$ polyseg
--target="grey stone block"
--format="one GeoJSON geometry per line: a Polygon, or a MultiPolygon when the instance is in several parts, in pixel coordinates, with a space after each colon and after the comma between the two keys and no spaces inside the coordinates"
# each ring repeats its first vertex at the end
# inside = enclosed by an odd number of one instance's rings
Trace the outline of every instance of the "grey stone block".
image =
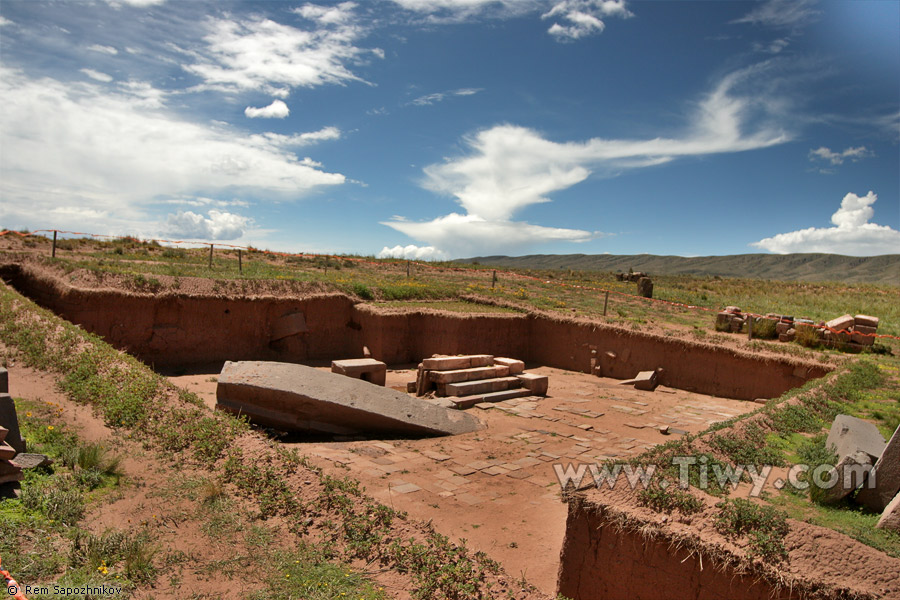
{"type": "Polygon", "coordinates": [[[838,456],[838,461],[858,451],[862,451],[869,455],[874,462],[880,457],[885,447],[884,439],[875,425],[852,416],[846,415],[838,415],[832,425],[826,441],[826,446],[832,449],[838,456]]]}
{"type": "Polygon", "coordinates": [[[837,502],[850,494],[862,485],[872,467],[872,458],[866,453],[859,450],[841,458],[835,468],[838,475],[838,479],[833,487],[823,490],[822,500],[827,503],[837,502]]]}
{"type": "Polygon", "coordinates": [[[393,389],[372,385],[367,382],[297,364],[259,361],[226,362],[218,379],[217,392],[217,406],[231,413],[247,415],[253,422],[287,431],[313,431],[346,435],[365,433],[390,433],[402,435],[451,435],[471,432],[483,428],[481,423],[475,416],[419,400],[393,389]]]}
{"type": "Polygon", "coordinates": [[[900,490],[900,426],[895,431],[875,465],[867,483],[860,491],[856,498],[857,502],[874,511],[883,511],[893,498],[900,490]]]}
{"type": "Polygon", "coordinates": [[[876,525],[876,528],[892,530],[900,532],[900,493],[898,493],[888,505],[883,512],[881,517],[876,525]]]}
{"type": "Polygon", "coordinates": [[[25,440],[21,436],[18,422],[18,418],[13,399],[8,393],[0,393],[0,426],[9,430],[4,441],[15,449],[17,453],[25,452],[26,448],[25,440]]]}

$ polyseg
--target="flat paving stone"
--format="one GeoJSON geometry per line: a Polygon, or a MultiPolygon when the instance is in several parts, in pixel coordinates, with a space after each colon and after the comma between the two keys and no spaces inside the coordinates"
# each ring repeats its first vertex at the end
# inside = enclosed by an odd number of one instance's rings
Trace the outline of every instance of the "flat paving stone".
{"type": "Polygon", "coordinates": [[[399,493],[404,494],[415,492],[421,490],[422,488],[415,484],[411,483],[406,483],[399,486],[392,487],[391,490],[399,493]]]}
{"type": "Polygon", "coordinates": [[[479,470],[466,465],[454,465],[449,467],[449,470],[458,475],[463,476],[473,474],[479,470]]]}
{"type": "Polygon", "coordinates": [[[493,476],[504,474],[510,472],[499,465],[495,465],[481,471],[483,473],[493,476]]]}

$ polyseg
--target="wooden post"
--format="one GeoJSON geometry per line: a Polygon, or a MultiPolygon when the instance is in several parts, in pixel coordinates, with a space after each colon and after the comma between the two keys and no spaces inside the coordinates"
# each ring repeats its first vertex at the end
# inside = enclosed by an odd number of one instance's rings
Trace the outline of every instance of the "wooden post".
{"type": "Polygon", "coordinates": [[[609,295],[609,290],[607,290],[605,294],[604,306],[603,311],[603,316],[607,316],[607,310],[609,295]]]}
{"type": "Polygon", "coordinates": [[[752,340],[753,338],[753,328],[754,318],[751,314],[747,316],[748,330],[748,340],[752,340]]]}
{"type": "Polygon", "coordinates": [[[209,260],[209,267],[211,270],[213,263],[213,249],[214,245],[210,243],[209,260]]]}
{"type": "Polygon", "coordinates": [[[53,232],[52,253],[52,257],[55,258],[56,251],[57,237],[57,232],[55,229],[53,232]]]}
{"type": "Polygon", "coordinates": [[[494,289],[494,287],[498,279],[497,280],[497,275],[496,270],[493,271],[492,280],[492,289],[494,289]]]}
{"type": "Polygon", "coordinates": [[[240,249],[238,250],[239,268],[239,273],[242,274],[242,250],[240,249]]]}
{"type": "Polygon", "coordinates": [[[410,262],[408,259],[406,267],[406,275],[408,279],[410,276],[410,262]]]}

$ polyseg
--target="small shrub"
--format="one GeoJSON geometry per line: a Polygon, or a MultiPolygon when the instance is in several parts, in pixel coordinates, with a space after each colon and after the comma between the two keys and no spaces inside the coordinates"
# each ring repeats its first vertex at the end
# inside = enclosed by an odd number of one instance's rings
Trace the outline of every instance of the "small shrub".
{"type": "Polygon", "coordinates": [[[765,318],[757,318],[753,320],[752,330],[753,330],[753,338],[766,339],[772,339],[777,337],[776,326],[777,322],[773,319],[765,318]]]}
{"type": "Polygon", "coordinates": [[[673,484],[665,489],[658,487],[649,487],[638,492],[637,497],[639,503],[659,512],[671,513],[674,509],[686,515],[702,512],[704,506],[701,500],[688,492],[678,489],[673,484]]]}
{"type": "Polygon", "coordinates": [[[787,552],[784,546],[783,539],[789,531],[786,513],[769,506],[756,504],[746,499],[739,498],[722,501],[716,505],[721,511],[716,517],[715,528],[726,537],[735,538],[746,535],[749,539],[748,556],[758,556],[764,560],[779,561],[787,558],[787,552]]]}

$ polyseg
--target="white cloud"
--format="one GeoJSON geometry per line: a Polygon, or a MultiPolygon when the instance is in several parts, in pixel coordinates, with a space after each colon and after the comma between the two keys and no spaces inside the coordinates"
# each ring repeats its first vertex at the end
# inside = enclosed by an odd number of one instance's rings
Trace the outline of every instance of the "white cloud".
{"type": "Polygon", "coordinates": [[[13,22],[1,16],[0,17],[0,27],[8,25],[13,24],[13,22]]]}
{"type": "Polygon", "coordinates": [[[867,195],[862,197],[852,193],[845,194],[839,209],[832,215],[831,220],[835,227],[823,228],[809,228],[781,234],[752,243],[753,246],[779,254],[819,252],[858,256],[869,256],[900,253],[900,232],[888,226],[884,226],[869,222],[875,213],[872,207],[878,197],[870,190],[867,195]]]}
{"type": "Polygon", "coordinates": [[[283,98],[294,87],[313,87],[328,84],[343,84],[348,81],[362,81],[346,65],[359,61],[364,54],[380,55],[358,47],[354,43],[364,34],[364,28],[354,23],[354,4],[347,2],[329,8],[307,5],[294,10],[297,14],[313,22],[315,27],[311,29],[300,29],[262,18],[237,21],[224,18],[211,18],[207,23],[206,48],[199,52],[197,62],[183,67],[206,81],[202,87],[226,91],[245,90],[262,90],[283,98]]]}
{"type": "Polygon", "coordinates": [[[560,39],[567,40],[576,40],[593,34],[600,33],[605,29],[605,22],[601,19],[609,17],[629,18],[635,15],[627,9],[625,0],[562,0],[555,3],[551,9],[542,15],[543,19],[554,18],[563,20],[568,25],[562,25],[557,21],[548,29],[548,33],[560,39]]]}
{"type": "Polygon", "coordinates": [[[80,71],[92,79],[102,82],[107,83],[112,81],[113,77],[105,73],[99,72],[95,70],[87,68],[80,69],[80,71]]]}
{"type": "Polygon", "coordinates": [[[250,222],[249,218],[235,214],[212,209],[208,213],[208,217],[189,211],[178,211],[177,213],[168,215],[164,230],[165,234],[190,239],[213,240],[234,240],[241,237],[250,222]]]}
{"type": "Polygon", "coordinates": [[[288,107],[282,100],[274,100],[270,105],[260,108],[251,107],[249,106],[245,108],[245,115],[249,118],[284,118],[290,115],[290,111],[288,107]]]}
{"type": "Polygon", "coordinates": [[[455,96],[470,96],[483,91],[483,88],[461,88],[459,89],[425,95],[416,98],[409,103],[410,105],[423,106],[430,105],[444,100],[448,97],[455,96]]]}
{"type": "Polygon", "coordinates": [[[327,126],[317,131],[290,135],[277,134],[272,132],[268,132],[252,136],[250,140],[267,145],[273,145],[281,147],[297,147],[311,145],[319,142],[340,139],[343,134],[339,128],[331,126],[327,126]]]}
{"type": "Polygon", "coordinates": [[[447,258],[445,254],[432,246],[426,246],[422,247],[414,245],[401,246],[400,244],[390,248],[386,246],[378,253],[378,258],[398,258],[412,260],[439,260],[447,258]]]}
{"type": "Polygon", "coordinates": [[[820,13],[813,7],[817,4],[817,0],[768,0],[759,4],[746,15],[731,22],[734,23],[747,23],[775,27],[791,27],[803,25],[807,23],[820,13]]]}
{"type": "Polygon", "coordinates": [[[853,147],[849,147],[841,152],[834,152],[825,146],[809,151],[809,157],[810,161],[823,160],[828,162],[832,165],[842,165],[846,159],[856,162],[861,159],[873,155],[865,146],[853,147]]]}
{"type": "Polygon", "coordinates": [[[595,172],[614,174],[623,170],[657,165],[682,157],[751,150],[777,145],[790,139],[790,135],[771,124],[772,115],[758,115],[778,104],[769,101],[754,82],[754,76],[765,70],[758,65],[728,75],[700,102],[684,134],[673,138],[659,137],[647,140],[594,138],[583,142],[554,142],[527,128],[511,125],[499,125],[463,138],[469,153],[425,168],[424,188],[454,198],[466,211],[465,215],[453,214],[423,223],[396,219],[383,223],[417,240],[426,242],[443,250],[472,255],[469,245],[483,249],[504,245],[508,247],[551,241],[584,241],[596,235],[586,231],[542,227],[512,220],[516,213],[531,205],[550,201],[549,195],[582,182],[595,172]],[[744,85],[757,95],[744,97],[736,94],[744,85]],[[757,116],[753,129],[746,122],[757,116]]]}
{"type": "Polygon", "coordinates": [[[111,55],[118,55],[118,50],[114,47],[97,44],[94,44],[87,47],[87,49],[92,51],[106,54],[111,55]]]}
{"type": "Polygon", "coordinates": [[[160,5],[166,2],[166,0],[106,0],[107,3],[116,8],[118,8],[123,4],[140,8],[160,5]]]}
{"type": "Polygon", "coordinates": [[[429,14],[431,22],[461,22],[484,13],[491,11],[502,16],[509,15],[516,15],[535,10],[540,6],[540,2],[532,0],[392,0],[398,5],[407,10],[422,14],[429,14]]]}
{"type": "Polygon", "coordinates": [[[536,244],[556,241],[583,242],[592,239],[595,235],[588,231],[547,227],[501,219],[489,220],[476,215],[452,213],[428,222],[411,222],[403,220],[394,220],[380,223],[403,233],[416,240],[427,242],[437,249],[453,257],[468,256],[498,252],[514,252],[536,244]]]}
{"type": "Polygon", "coordinates": [[[789,44],[789,40],[785,38],[781,38],[772,41],[766,44],[756,42],[752,45],[755,51],[771,54],[777,54],[784,50],[789,44]]]}
{"type": "Polygon", "coordinates": [[[230,198],[295,199],[323,186],[344,184],[344,175],[326,172],[263,137],[246,135],[223,123],[193,123],[158,105],[163,97],[146,84],[132,83],[113,91],[93,83],[67,83],[48,78],[32,79],[17,70],[0,68],[0,147],[5,148],[0,168],[0,191],[6,215],[43,224],[48,211],[59,206],[79,206],[110,214],[108,221],[71,223],[70,227],[102,227],[100,232],[125,233],[130,226],[141,227],[147,223],[146,207],[161,198],[223,194],[230,198]]]}

